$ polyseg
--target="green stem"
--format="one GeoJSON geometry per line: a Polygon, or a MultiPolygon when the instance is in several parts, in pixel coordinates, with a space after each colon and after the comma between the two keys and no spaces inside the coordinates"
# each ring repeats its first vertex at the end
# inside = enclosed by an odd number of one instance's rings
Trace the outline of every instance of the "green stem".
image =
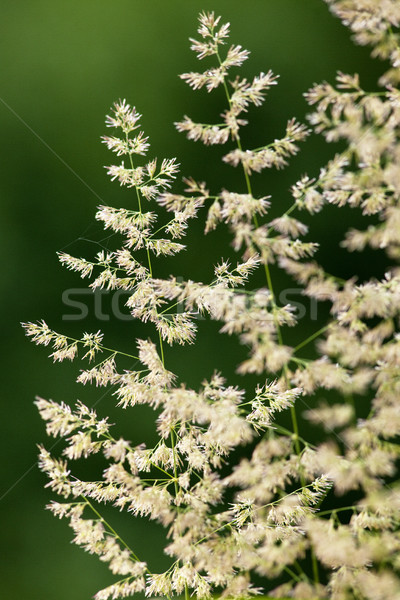
{"type": "Polygon", "coordinates": [[[312,341],[326,331],[329,327],[329,325],[327,325],[315,332],[294,348],[294,352],[297,352],[298,350],[306,345],[312,341]]]}
{"type": "Polygon", "coordinates": [[[314,581],[317,585],[319,582],[319,577],[318,562],[313,548],[311,548],[311,554],[312,568],[314,581]]]}
{"type": "MultiPolygon", "coordinates": [[[[277,431],[286,435],[293,435],[293,432],[280,425],[274,424],[274,428],[277,431]]],[[[303,438],[299,436],[298,437],[299,441],[303,443],[305,447],[316,449],[316,445],[312,444],[303,438]]]]}
{"type": "MultiPolygon", "coordinates": [[[[280,327],[276,315],[277,306],[268,262],[265,261],[264,266],[267,283],[272,299],[272,306],[274,315],[274,319],[278,338],[279,344],[283,346],[283,339],[280,327]]],[[[300,455],[301,452],[299,440],[299,432],[296,412],[293,405],[291,408],[291,414],[293,426],[295,446],[297,454],[300,455]]],[[[252,197],[252,189],[249,175],[242,164],[248,192],[252,197]]],[[[230,94],[224,76],[223,81],[223,85],[230,108],[232,105],[230,94]]],[[[240,137],[237,133],[236,140],[238,149],[241,151],[243,150],[241,143],[240,137]]],[[[297,207],[294,203],[287,211],[285,214],[289,214],[297,207]]],[[[256,227],[258,227],[258,220],[256,215],[254,215],[253,220],[256,227]]],[[[222,66],[222,62],[218,52],[217,51],[217,56],[220,66],[222,66]]],[[[301,482],[304,487],[305,484],[304,475],[301,475],[301,482]]],[[[284,369],[285,375],[286,378],[287,368],[285,365],[284,369]]]]}
{"type": "MultiPolygon", "coordinates": [[[[177,479],[177,461],[175,445],[175,436],[171,430],[171,445],[173,453],[174,467],[174,480],[175,494],[177,494],[179,490],[177,479]]],[[[165,369],[165,359],[163,342],[160,330],[159,333],[159,342],[161,358],[162,363],[165,369]]],[[[152,278],[153,272],[151,258],[149,248],[146,242],[146,248],[149,271],[152,278]]],[[[138,186],[135,187],[137,197],[139,213],[142,215],[141,195],[138,186]]],[[[134,168],[133,161],[130,153],[129,158],[132,170],[134,168]]],[[[170,476],[170,475],[158,467],[162,471],[170,476]]],[[[126,137],[128,141],[128,133],[126,137]]]]}
{"type": "Polygon", "coordinates": [[[303,579],[288,567],[286,566],[285,565],[284,569],[296,582],[300,583],[302,580],[303,579]]]}
{"type": "MultiPolygon", "coordinates": [[[[129,551],[132,556],[137,562],[141,562],[136,554],[129,546],[119,535],[114,529],[102,516],[92,504],[85,496],[82,496],[88,506],[96,515],[99,519],[107,528],[118,541],[129,551]]],[[[150,573],[147,568],[146,566],[146,570],[150,573]]]]}
{"type": "MultiPolygon", "coordinates": [[[[294,433],[294,439],[296,452],[299,456],[301,453],[299,437],[299,431],[297,417],[296,412],[294,406],[291,406],[290,408],[293,427],[294,433]]],[[[304,486],[305,484],[304,476],[301,473],[300,477],[302,485],[304,486]]]]}
{"type": "MultiPolygon", "coordinates": [[[[242,165],[247,189],[249,194],[252,195],[252,191],[250,179],[248,174],[242,163],[242,165]]],[[[232,105],[232,103],[225,77],[223,77],[223,85],[226,97],[230,108],[232,105]]],[[[241,151],[243,151],[240,138],[237,133],[236,138],[237,147],[241,151]]],[[[217,50],[216,55],[220,66],[222,67],[222,62],[219,54],[217,50]]]]}
{"type": "Polygon", "coordinates": [[[344,511],[350,511],[350,510],[354,512],[355,511],[357,507],[355,506],[347,506],[345,507],[341,507],[327,510],[319,512],[318,515],[319,517],[344,511]]]}
{"type": "Polygon", "coordinates": [[[170,436],[172,451],[173,449],[174,475],[174,483],[175,495],[177,495],[179,491],[178,481],[177,462],[176,455],[176,451],[175,447],[176,445],[174,432],[175,431],[171,430],[170,436]]]}
{"type": "MultiPolygon", "coordinates": [[[[140,215],[144,214],[143,213],[141,203],[141,198],[140,194],[139,189],[136,185],[135,188],[138,203],[138,207],[140,215]]],[[[152,270],[151,259],[149,249],[147,244],[146,243],[146,248],[150,275],[152,278],[152,270]]],[[[129,152],[129,159],[132,170],[134,169],[134,168],[132,156],[129,152]]],[[[128,143],[128,134],[126,134],[126,140],[128,143]]]]}
{"type": "MultiPolygon", "coordinates": [[[[111,355],[118,355],[116,354],[122,355],[136,360],[140,359],[136,356],[113,349],[111,349],[99,344],[98,348],[103,351],[107,351],[111,353],[111,355]]],[[[76,343],[77,343],[84,345],[87,349],[89,346],[83,340],[77,339],[70,336],[62,336],[69,340],[71,340],[76,343]]],[[[109,356],[99,364],[101,364],[107,360],[109,360],[110,356],[109,356]]],[[[55,332],[52,332],[58,335],[62,335],[55,332]]]]}
{"type": "MultiPolygon", "coordinates": [[[[276,315],[277,306],[268,262],[266,260],[264,265],[267,282],[268,287],[272,297],[272,304],[276,328],[279,344],[283,346],[283,339],[280,327],[276,315]]],[[[293,427],[295,448],[299,457],[301,453],[298,423],[295,407],[291,405],[291,415],[293,427]]],[[[313,548],[311,548],[311,555],[314,580],[317,584],[319,582],[318,563],[313,548]]],[[[242,165],[248,193],[252,196],[252,189],[249,175],[246,170],[243,164],[242,165]]],[[[223,84],[226,95],[230,108],[232,104],[228,88],[224,76],[223,84]]],[[[295,580],[299,580],[298,576],[286,566],[285,569],[295,580]]],[[[239,134],[236,137],[237,146],[240,151],[243,151],[239,134]]],[[[300,471],[300,481],[303,489],[306,484],[304,476],[300,471]]],[[[284,214],[288,215],[297,207],[294,203],[284,214]]],[[[258,220],[255,214],[253,220],[256,227],[258,228],[258,220]]],[[[222,66],[222,62],[217,51],[217,56],[220,66],[222,66]]],[[[287,368],[285,364],[284,371],[286,377],[287,375],[287,368]]]]}

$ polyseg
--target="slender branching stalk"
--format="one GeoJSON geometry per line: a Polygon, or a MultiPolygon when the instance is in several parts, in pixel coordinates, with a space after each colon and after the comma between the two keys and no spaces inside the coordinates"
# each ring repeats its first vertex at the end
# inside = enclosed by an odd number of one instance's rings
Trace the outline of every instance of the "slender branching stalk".
{"type": "Polygon", "coordinates": [[[39,466],[49,479],[46,486],[65,500],[47,506],[56,516],[68,518],[76,544],[106,563],[118,581],[95,594],[95,600],[127,598],[143,591],[147,596],[243,599],[255,594],[304,599],[400,599],[400,489],[398,484],[400,363],[400,266],[400,83],[399,4],[397,0],[325,0],[332,11],[353,31],[356,43],[373,46],[373,54],[391,63],[379,82],[384,91],[364,92],[357,75],[338,73],[336,87],[326,82],[315,86],[304,95],[311,108],[309,127],[290,117],[280,139],[258,141],[256,149],[245,149],[240,132],[248,123],[249,106],[260,107],[278,78],[270,71],[248,79],[236,74],[250,54],[239,45],[227,45],[230,27],[212,12],[199,14],[198,38],[190,41],[199,60],[214,61],[203,71],[180,75],[193,89],[222,90],[225,104],[218,123],[196,123],[187,115],[175,126],[191,140],[228,147],[221,160],[243,171],[243,190],[209,190],[207,184],[186,176],[184,190],[172,190],[179,167],[176,159],[148,159],[149,141],[140,128],[140,113],[123,99],[114,104],[105,124],[116,134],[102,137],[109,150],[124,159],[107,167],[108,176],[133,191],[132,210],[100,206],[95,218],[122,239],[121,246],[88,260],[59,253],[61,264],[91,280],[91,289],[124,290],[132,317],[148,325],[148,338],[136,340],[137,351],[123,352],[103,345],[103,333],[84,333],[80,339],[55,332],[44,321],[24,324],[27,335],[38,345],[50,346],[53,361],[82,359],[85,366],[77,376],[78,383],[110,386],[121,410],[130,410],[143,403],[154,409],[158,441],[152,449],[112,434],[110,423],[84,404],[37,399],[36,403],[49,435],[65,441],[61,459],[40,446],[39,466]],[[305,238],[312,229],[313,216],[327,205],[352,207],[366,221],[365,229],[344,231],[342,246],[350,252],[371,248],[387,254],[388,268],[363,281],[326,272],[317,261],[319,245],[305,238]],[[171,373],[168,346],[194,344],[200,316],[220,323],[220,334],[236,336],[244,349],[240,364],[231,366],[243,377],[243,389],[229,384],[223,373],[206,373],[199,389],[187,387],[180,373],[171,373]],[[232,246],[215,266],[211,282],[159,277],[157,258],[188,250],[182,242],[192,218],[204,218],[205,235],[223,224],[232,235],[232,246]],[[269,169],[284,169],[313,130],[328,142],[342,141],[346,147],[323,167],[292,184],[290,201],[276,218],[269,218],[270,195],[256,196],[251,178],[269,169]],[[131,515],[155,521],[165,527],[165,553],[171,560],[168,570],[156,574],[103,515],[103,502],[131,515]],[[305,296],[329,305],[331,314],[293,347],[287,345],[286,327],[300,327],[295,307],[282,303],[274,268],[280,268],[296,282],[305,296]],[[73,461],[101,453],[107,464],[101,480],[85,481],[73,475],[73,461]],[[302,356],[303,349],[313,344],[315,359],[302,356]],[[265,283],[260,289],[254,282],[258,269],[265,283]],[[136,362],[129,370],[122,367],[128,357],[136,362]],[[291,427],[286,425],[285,412],[290,412],[291,427]],[[313,427],[323,428],[313,440],[313,427]]]}

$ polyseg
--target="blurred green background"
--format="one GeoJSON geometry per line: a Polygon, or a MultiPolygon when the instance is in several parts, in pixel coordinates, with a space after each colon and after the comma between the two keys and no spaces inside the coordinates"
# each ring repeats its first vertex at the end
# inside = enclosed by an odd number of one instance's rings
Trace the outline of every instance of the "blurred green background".
{"type": "MultiPolygon", "coordinates": [[[[360,73],[363,86],[373,88],[383,66],[370,60],[368,49],[353,46],[348,31],[330,15],[323,0],[175,0],[168,2],[149,0],[81,1],[20,0],[0,3],[0,134],[0,194],[2,275],[0,279],[2,310],[2,450],[0,504],[2,545],[0,596],[9,600],[56,598],[60,600],[86,600],[114,579],[102,563],[70,544],[72,531],[43,508],[52,496],[43,487],[45,480],[36,467],[36,444],[43,441],[49,449],[55,440],[48,440],[33,403],[34,395],[72,403],[78,398],[95,407],[102,416],[109,414],[119,422],[115,435],[124,435],[136,444],[153,435],[149,412],[142,410],[124,412],[114,409],[112,395],[100,389],[83,388],[74,383],[80,364],[51,365],[45,348],[36,348],[24,338],[19,322],[44,318],[51,327],[66,334],[101,329],[107,334],[107,345],[133,351],[135,337],[144,333],[135,323],[100,321],[94,317],[91,302],[88,296],[89,316],[83,321],[64,321],[63,290],[83,286],[80,278],[60,267],[55,252],[61,250],[88,257],[114,241],[105,238],[94,218],[96,205],[130,206],[132,194],[109,181],[103,166],[114,160],[98,138],[105,133],[104,117],[113,101],[124,97],[143,114],[143,128],[150,137],[152,155],[160,158],[176,156],[182,165],[182,174],[206,180],[215,192],[223,186],[242,191],[242,177],[220,162],[221,148],[203,149],[176,132],[172,123],[186,114],[203,121],[216,119],[224,107],[222,93],[192,92],[176,75],[199,67],[187,39],[195,35],[197,12],[213,9],[231,23],[231,41],[252,51],[243,71],[248,77],[270,68],[281,76],[279,85],[272,89],[263,108],[250,111],[251,123],[243,134],[247,147],[260,146],[283,134],[287,119],[295,115],[303,120],[308,110],[302,95],[314,82],[334,80],[336,70],[360,73]]],[[[167,359],[168,365],[193,386],[212,374],[215,367],[229,373],[229,363],[244,356],[236,341],[221,336],[217,346],[209,337],[218,328],[200,322],[199,346],[172,351],[167,359]]],[[[272,214],[280,214],[290,203],[288,188],[304,172],[314,175],[334,151],[313,136],[286,171],[255,177],[256,193],[274,196],[272,214]]],[[[228,236],[221,228],[204,240],[197,225],[188,239],[193,252],[163,263],[161,273],[207,280],[220,256],[229,256],[228,236]]],[[[164,565],[160,547],[160,529],[143,521],[136,523],[117,514],[110,521],[124,527],[125,536],[156,569],[164,565]]],[[[341,239],[343,218],[328,208],[315,222],[310,238],[335,243],[341,239]]],[[[331,250],[320,255],[327,269],[347,277],[364,265],[331,250]]],[[[304,333],[317,329],[305,319],[304,333]]],[[[349,222],[356,217],[345,212],[349,222]]],[[[176,191],[183,191],[178,179],[176,191]]]]}

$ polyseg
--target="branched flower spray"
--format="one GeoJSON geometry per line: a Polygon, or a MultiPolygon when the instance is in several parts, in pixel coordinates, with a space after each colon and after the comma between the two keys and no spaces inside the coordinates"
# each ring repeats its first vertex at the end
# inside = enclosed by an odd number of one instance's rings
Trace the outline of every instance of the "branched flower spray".
{"type": "Polygon", "coordinates": [[[108,348],[100,331],[75,339],[52,330],[45,322],[23,324],[33,342],[50,347],[53,361],[81,359],[88,365],[78,375],[78,383],[111,386],[119,408],[129,411],[142,403],[154,408],[159,442],[151,448],[118,437],[109,423],[81,402],[71,405],[38,398],[36,403],[49,435],[65,440],[61,459],[40,448],[40,468],[47,474],[49,488],[64,499],[47,507],[57,516],[69,520],[75,543],[107,564],[117,581],[94,595],[96,600],[118,599],[144,592],[146,596],[211,598],[214,594],[237,599],[260,593],[279,597],[390,600],[400,599],[400,493],[397,481],[400,423],[400,339],[398,331],[400,304],[400,145],[400,94],[399,3],[394,0],[326,0],[332,10],[354,31],[357,43],[372,45],[374,54],[391,62],[390,69],[381,77],[382,92],[364,92],[357,75],[338,74],[336,87],[326,83],[314,86],[305,96],[314,110],[309,119],[312,128],[329,142],[345,140],[345,147],[316,175],[303,177],[291,187],[292,203],[279,218],[269,219],[270,197],[253,194],[252,175],[268,168],[284,168],[311,131],[292,118],[281,138],[254,149],[243,148],[241,137],[249,105],[260,106],[277,78],[270,70],[251,79],[230,75],[248,59],[248,51],[237,45],[228,45],[229,27],[212,13],[201,13],[197,39],[190,40],[197,57],[214,63],[204,71],[180,76],[194,89],[223,89],[227,101],[218,124],[195,123],[188,115],[175,125],[191,139],[209,145],[229,145],[222,161],[242,171],[244,191],[223,189],[211,192],[205,183],[186,177],[183,195],[171,190],[179,167],[175,159],[148,160],[149,141],[140,128],[140,113],[124,100],[116,102],[106,123],[114,132],[102,140],[119,159],[106,169],[111,178],[133,191],[132,210],[100,206],[95,218],[124,239],[120,247],[89,260],[59,253],[61,264],[91,280],[91,289],[124,290],[132,317],[148,324],[151,338],[139,340],[129,356],[142,366],[126,371],[119,362],[127,353],[108,348]],[[318,244],[302,240],[309,230],[299,217],[323,211],[326,204],[352,207],[366,217],[366,229],[344,231],[343,246],[349,251],[362,251],[366,246],[386,252],[393,264],[381,279],[344,280],[326,272],[316,260],[318,244]],[[199,314],[221,323],[221,332],[238,337],[248,356],[237,367],[238,373],[259,379],[252,395],[228,383],[218,371],[204,380],[199,390],[191,389],[168,369],[168,345],[195,343],[199,314]],[[179,253],[191,219],[205,217],[205,234],[225,223],[231,233],[237,264],[222,259],[216,266],[210,283],[157,276],[157,257],[179,253]],[[303,288],[305,296],[330,303],[329,322],[293,348],[285,342],[285,329],[298,324],[294,307],[279,303],[269,265],[278,265],[303,288]],[[166,571],[158,574],[142,559],[139,548],[131,548],[102,514],[105,502],[119,510],[160,522],[166,531],[165,552],[171,563],[166,571]],[[108,462],[101,481],[85,481],[73,475],[73,462],[100,452],[108,462]],[[299,414],[325,431],[322,443],[306,440],[300,429],[299,414]],[[314,360],[303,358],[301,350],[315,341],[320,356],[314,360]],[[370,404],[367,418],[356,419],[354,400],[370,404]],[[255,290],[250,277],[257,270],[262,271],[265,285],[255,290]],[[320,390],[331,390],[334,402],[317,402],[320,390]],[[280,412],[290,412],[291,430],[280,423],[280,412]],[[239,451],[251,443],[251,454],[239,451]]]}

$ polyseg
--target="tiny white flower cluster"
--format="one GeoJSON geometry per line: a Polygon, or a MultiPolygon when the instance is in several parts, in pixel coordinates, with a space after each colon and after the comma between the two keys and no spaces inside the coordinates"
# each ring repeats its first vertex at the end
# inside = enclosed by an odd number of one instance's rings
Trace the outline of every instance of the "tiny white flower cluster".
{"type": "Polygon", "coordinates": [[[395,86],[400,80],[399,7],[398,0],[326,0],[332,9],[355,33],[357,42],[373,45],[375,54],[391,61],[391,70],[381,78],[387,89],[378,93],[364,92],[357,75],[338,74],[336,88],[328,83],[314,86],[305,96],[314,109],[309,123],[330,142],[344,139],[347,149],[333,157],[315,178],[305,175],[290,188],[294,203],[278,217],[268,215],[273,198],[254,195],[250,176],[267,168],[283,168],[310,131],[294,119],[289,120],[284,137],[253,150],[243,149],[240,133],[249,104],[261,105],[269,88],[278,82],[270,70],[252,79],[228,79],[228,73],[248,59],[248,51],[234,44],[221,56],[230,28],[211,12],[200,14],[199,40],[190,40],[199,59],[215,59],[215,65],[202,73],[186,73],[181,77],[194,89],[224,88],[227,104],[220,124],[199,124],[186,117],[176,127],[206,145],[233,142],[234,146],[222,159],[243,171],[245,191],[223,189],[212,195],[205,183],[186,178],[184,195],[169,191],[179,167],[173,158],[136,164],[136,156],[147,156],[149,141],[139,129],[140,114],[124,100],[116,103],[105,124],[123,133],[102,138],[109,149],[129,162],[107,167],[110,177],[135,190],[136,210],[99,206],[96,219],[124,240],[121,248],[98,253],[92,261],[59,253],[61,263],[84,278],[93,278],[90,287],[127,291],[127,305],[133,317],[153,326],[156,341],[137,339],[137,356],[105,347],[101,331],[75,339],[55,332],[44,322],[23,324],[34,343],[51,347],[53,361],[73,360],[82,349],[83,359],[96,362],[78,374],[78,383],[112,387],[118,406],[127,410],[144,403],[156,410],[157,444],[151,448],[112,435],[110,423],[79,401],[75,407],[38,398],[36,403],[49,435],[65,439],[61,460],[40,447],[39,465],[49,478],[48,487],[67,501],[48,506],[56,516],[69,518],[75,543],[101,559],[120,580],[95,594],[95,600],[119,599],[143,592],[148,596],[192,595],[201,600],[219,593],[223,598],[242,599],[261,592],[300,599],[371,600],[400,599],[400,560],[398,463],[400,368],[400,267],[389,266],[382,277],[359,282],[354,277],[347,281],[328,273],[313,259],[319,245],[300,239],[310,228],[291,213],[305,211],[313,216],[327,205],[352,207],[369,221],[365,231],[348,230],[343,245],[348,251],[379,248],[392,262],[400,258],[400,93],[395,86]],[[237,367],[237,372],[257,380],[253,393],[231,385],[217,371],[194,391],[167,368],[166,344],[194,343],[200,314],[221,324],[221,332],[237,337],[249,354],[237,367]],[[224,223],[233,236],[233,250],[241,256],[217,262],[211,283],[154,276],[154,257],[174,255],[186,247],[178,242],[201,209],[205,209],[205,233],[224,223]],[[102,503],[156,521],[166,529],[166,554],[173,560],[166,572],[154,574],[101,515],[102,503]],[[298,324],[293,305],[279,303],[269,267],[274,263],[302,286],[304,295],[330,303],[328,324],[293,347],[284,343],[285,329],[298,324]],[[100,453],[107,464],[101,480],[84,481],[72,475],[71,462],[100,453]],[[314,444],[300,434],[299,409],[304,402],[303,418],[325,430],[314,444]],[[318,356],[303,359],[298,351],[316,339],[318,356]],[[121,357],[133,358],[143,366],[121,371],[121,357]],[[255,270],[266,279],[262,288],[250,284],[255,270]],[[143,199],[153,203],[153,210],[143,211],[143,199]],[[350,497],[338,501],[334,494],[350,497]],[[156,207],[166,209],[162,218],[156,207]]]}
{"type": "MultiPolygon", "coordinates": [[[[178,131],[186,132],[188,139],[199,140],[208,145],[227,143],[229,137],[237,140],[240,126],[244,125],[248,122],[238,117],[241,113],[246,111],[249,104],[262,105],[266,92],[271,86],[276,84],[276,78],[270,70],[267,74],[261,73],[250,83],[245,79],[237,78],[229,82],[234,91],[229,97],[229,108],[222,113],[223,123],[211,125],[193,122],[187,115],[181,122],[176,124],[178,131]]],[[[197,53],[199,59],[210,56],[215,56],[218,62],[218,66],[199,73],[194,72],[182,74],[181,77],[195,90],[204,86],[210,92],[222,84],[228,96],[227,79],[228,71],[233,67],[240,67],[250,54],[240,46],[230,46],[224,59],[221,58],[219,47],[229,35],[229,24],[222,25],[218,28],[220,17],[215,18],[213,13],[201,13],[200,18],[200,25],[198,32],[204,41],[191,40],[192,44],[191,48],[197,53]]]]}

